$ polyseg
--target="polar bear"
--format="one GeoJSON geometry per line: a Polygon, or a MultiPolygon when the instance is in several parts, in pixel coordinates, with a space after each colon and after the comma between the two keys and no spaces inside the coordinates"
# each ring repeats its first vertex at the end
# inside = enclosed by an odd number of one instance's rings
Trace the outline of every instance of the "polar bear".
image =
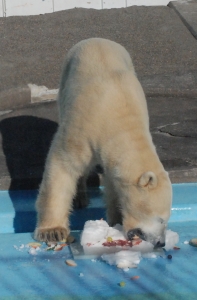
{"type": "MultiPolygon", "coordinates": [[[[135,73],[131,58],[125,48],[119,44],[109,40],[98,38],[91,38],[80,42],[71,49],[66,58],[61,79],[58,98],[59,112],[59,126],[52,143],[46,162],[45,169],[36,204],[38,214],[35,238],[40,241],[60,241],[69,235],[69,215],[72,209],[72,201],[76,194],[78,182],[83,185],[82,175],[86,177],[89,171],[98,164],[104,168],[104,178],[107,218],[110,225],[121,223],[130,240],[136,235],[141,238],[152,243],[156,246],[164,246],[165,232],[171,209],[172,191],[170,180],[159,159],[149,131],[149,119],[145,95],[135,73]]],[[[81,205],[85,204],[85,200],[81,198],[81,205]]]]}

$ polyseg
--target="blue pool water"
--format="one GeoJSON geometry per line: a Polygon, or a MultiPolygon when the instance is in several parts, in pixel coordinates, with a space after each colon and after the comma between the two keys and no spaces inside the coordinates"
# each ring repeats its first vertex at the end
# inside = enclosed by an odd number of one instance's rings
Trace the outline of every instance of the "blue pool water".
{"type": "MultiPolygon", "coordinates": [[[[117,300],[143,300],[147,299],[162,300],[168,300],[197,299],[197,248],[184,243],[197,235],[197,184],[178,184],[173,186],[173,202],[172,213],[168,228],[179,233],[180,239],[178,245],[181,249],[168,251],[165,255],[172,254],[172,259],[163,258],[151,259],[142,259],[137,269],[130,269],[127,273],[100,260],[93,261],[86,259],[77,261],[77,267],[70,267],[65,264],[65,260],[72,257],[69,247],[65,247],[61,252],[41,251],[36,255],[28,254],[28,248],[21,246],[33,241],[31,233],[34,229],[36,218],[34,207],[37,191],[0,192],[0,300],[31,299],[82,300],[102,299],[117,300]],[[131,280],[131,276],[139,276],[138,280],[131,280]],[[118,286],[121,281],[126,282],[124,287],[118,286]]],[[[102,199],[102,190],[93,190],[89,192],[91,200],[88,208],[74,212],[71,218],[71,229],[76,230],[82,229],[85,221],[89,219],[99,219],[105,215],[102,199]]]]}

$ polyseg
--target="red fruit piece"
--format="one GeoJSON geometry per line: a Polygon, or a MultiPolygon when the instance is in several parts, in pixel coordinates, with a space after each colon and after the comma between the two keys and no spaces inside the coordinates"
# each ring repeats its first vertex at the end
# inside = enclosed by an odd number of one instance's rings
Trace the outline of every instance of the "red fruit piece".
{"type": "Polygon", "coordinates": [[[174,246],[173,249],[176,250],[180,250],[180,247],[174,246]]]}

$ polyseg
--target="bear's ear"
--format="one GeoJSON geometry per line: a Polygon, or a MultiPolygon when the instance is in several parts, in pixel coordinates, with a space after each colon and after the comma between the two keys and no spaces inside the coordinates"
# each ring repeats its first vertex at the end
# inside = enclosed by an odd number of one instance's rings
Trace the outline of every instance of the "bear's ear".
{"type": "Polygon", "coordinates": [[[150,171],[143,173],[139,179],[138,182],[138,186],[143,187],[155,188],[157,186],[157,182],[158,182],[156,174],[150,171]]]}

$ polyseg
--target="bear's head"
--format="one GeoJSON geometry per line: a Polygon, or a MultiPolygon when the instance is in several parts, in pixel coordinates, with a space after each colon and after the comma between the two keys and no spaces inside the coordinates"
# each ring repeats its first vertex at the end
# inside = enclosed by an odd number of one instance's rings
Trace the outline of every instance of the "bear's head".
{"type": "Polygon", "coordinates": [[[144,240],[152,243],[156,247],[165,247],[165,234],[168,220],[170,216],[172,199],[172,188],[170,180],[167,172],[163,171],[156,175],[154,172],[149,171],[144,173],[138,178],[136,182],[128,187],[126,201],[124,201],[122,209],[123,226],[127,233],[128,238],[131,240],[137,236],[144,240]]]}

